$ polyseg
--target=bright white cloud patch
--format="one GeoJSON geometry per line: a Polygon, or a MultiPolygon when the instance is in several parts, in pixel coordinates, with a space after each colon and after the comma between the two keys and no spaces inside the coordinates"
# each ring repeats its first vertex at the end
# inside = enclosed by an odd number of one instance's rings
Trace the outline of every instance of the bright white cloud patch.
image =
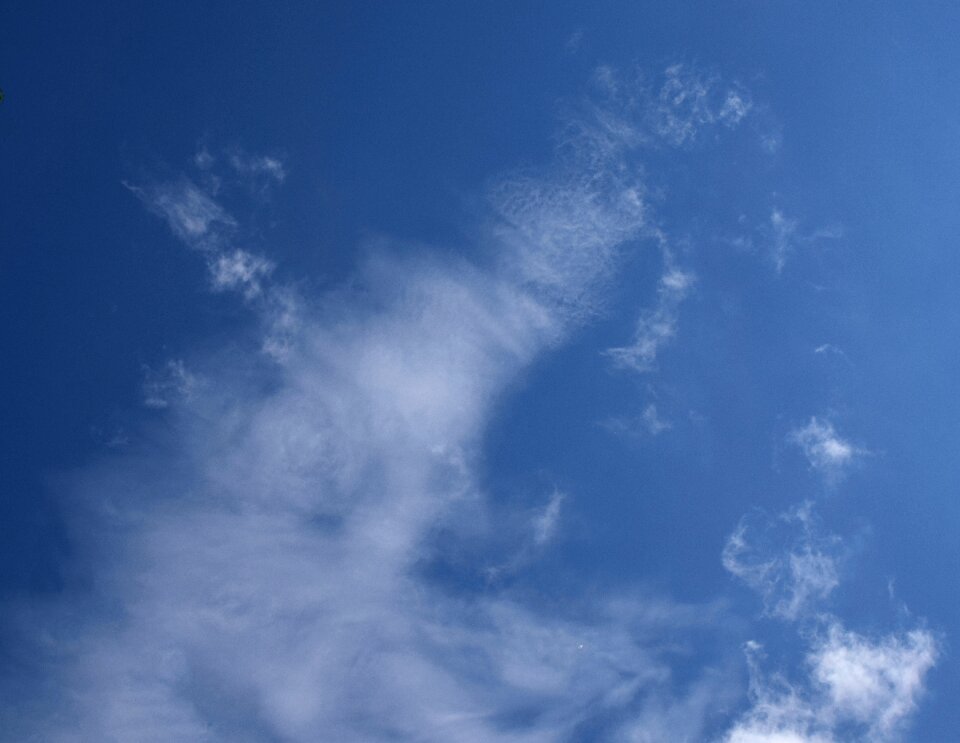
{"type": "Polygon", "coordinates": [[[924,690],[924,677],[936,661],[938,653],[936,642],[928,631],[916,630],[872,639],[847,630],[835,620],[814,640],[806,658],[809,677],[801,684],[792,684],[781,676],[768,677],[763,674],[761,648],[755,643],[748,644],[747,650],[751,665],[751,707],[724,739],[724,743],[838,743],[842,741],[887,741],[896,737],[924,690]]]}
{"type": "Polygon", "coordinates": [[[895,732],[902,719],[913,710],[922,691],[925,674],[935,663],[939,651],[930,632],[917,630],[872,640],[833,624],[825,637],[816,645],[809,658],[813,677],[828,701],[830,711],[839,720],[847,719],[866,726],[874,739],[885,739],[895,732]]]}
{"type": "Polygon", "coordinates": [[[865,451],[839,436],[831,422],[813,416],[806,425],[792,431],[788,437],[789,441],[800,447],[812,467],[830,480],[835,480],[841,477],[853,463],[855,458],[865,453],[865,451]]]}

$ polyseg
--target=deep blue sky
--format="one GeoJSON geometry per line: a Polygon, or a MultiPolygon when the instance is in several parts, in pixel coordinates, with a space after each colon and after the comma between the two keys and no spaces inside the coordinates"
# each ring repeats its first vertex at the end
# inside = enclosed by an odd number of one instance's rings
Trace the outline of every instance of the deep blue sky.
{"type": "MultiPolygon", "coordinates": [[[[677,604],[724,604],[725,630],[675,662],[676,679],[693,677],[706,665],[729,663],[742,690],[696,734],[712,741],[750,714],[740,644],[763,639],[774,669],[789,667],[803,686],[807,640],[834,622],[877,642],[926,629],[938,648],[914,714],[882,734],[935,743],[956,739],[960,671],[951,648],[960,629],[960,507],[958,368],[960,235],[960,8],[946,3],[482,3],[306,3],[60,4],[8,1],[0,12],[0,303],[0,382],[0,595],[11,608],[47,602],[84,607],[104,568],[127,553],[90,547],[74,503],[146,462],[163,471],[169,451],[201,436],[169,408],[144,407],[145,390],[172,359],[230,387],[241,369],[260,366],[255,339],[267,310],[235,293],[212,292],[204,266],[229,244],[275,263],[272,282],[297,288],[316,327],[390,306],[394,291],[362,277],[364,260],[382,250],[404,266],[386,270],[400,288],[422,275],[408,257],[497,274],[502,244],[490,236],[509,209],[495,203],[498,186],[520,176],[564,184],[564,125],[590,105],[607,106],[598,71],[613,70],[623,86],[658,92],[677,63],[718,91],[740,90],[752,107],[729,127],[716,109],[689,142],[652,141],[630,150],[619,164],[641,175],[648,215],[601,284],[597,311],[571,321],[485,401],[482,422],[461,442],[495,535],[458,532],[470,516],[438,515],[419,536],[425,546],[411,571],[420,583],[463,600],[502,591],[541,613],[575,595],[591,606],[635,589],[677,604]],[[806,614],[784,618],[725,570],[721,555],[742,518],[787,513],[810,500],[838,565],[839,585],[806,614]],[[158,186],[197,183],[238,223],[208,245],[181,245],[157,211],[158,186]],[[607,350],[629,345],[644,310],[657,307],[660,296],[674,327],[648,368],[623,368],[607,350]],[[213,188],[193,161],[198,152],[282,161],[283,184],[235,168],[230,187],[213,188]],[[556,492],[561,516],[548,548],[524,546],[521,525],[556,492]],[[696,280],[673,307],[662,283],[672,261],[696,280]],[[668,236],[670,260],[658,251],[653,226],[668,236]],[[848,451],[816,460],[824,440],[848,451]],[[508,565],[492,580],[488,562],[508,565]]],[[[574,723],[573,739],[614,740],[636,704],[574,723]]],[[[284,727],[265,712],[245,728],[251,740],[300,740],[307,728],[284,727]]],[[[47,667],[22,668],[17,629],[1,640],[15,673],[70,687],[47,667]]],[[[499,731],[532,730],[533,711],[496,711],[499,731]]],[[[839,741],[880,734],[855,719],[829,728],[839,741]]],[[[203,699],[218,683],[212,670],[189,680],[203,699]]],[[[75,630],[95,634],[102,615],[91,609],[75,630]]],[[[130,596],[117,588],[104,602],[127,608],[130,596]]],[[[364,340],[390,322],[364,319],[364,340]]],[[[642,100],[623,115],[644,117],[642,100]]],[[[209,705],[199,713],[226,725],[209,705]]]]}

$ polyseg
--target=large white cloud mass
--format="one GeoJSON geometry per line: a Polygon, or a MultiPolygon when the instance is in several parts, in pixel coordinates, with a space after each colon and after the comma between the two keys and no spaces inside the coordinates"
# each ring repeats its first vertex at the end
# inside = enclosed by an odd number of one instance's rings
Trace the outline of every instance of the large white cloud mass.
{"type": "MultiPolygon", "coordinates": [[[[690,607],[645,595],[609,596],[554,605],[499,590],[451,593],[422,575],[436,529],[482,534],[486,512],[476,476],[479,441],[495,405],[534,358],[558,343],[593,311],[624,247],[655,232],[642,181],[631,173],[623,154],[656,136],[673,145],[689,142],[700,126],[735,126],[751,109],[746,94],[680,68],[670,68],[663,89],[642,105],[595,106],[563,143],[568,153],[555,168],[507,177],[490,191],[494,210],[487,264],[381,250],[369,258],[349,286],[310,298],[275,280],[273,262],[231,246],[239,221],[190,179],[130,188],[208,263],[214,290],[236,290],[261,318],[263,354],[237,344],[169,365],[170,375],[149,379],[145,392],[163,417],[131,450],[78,474],[63,501],[73,525],[79,575],[67,595],[49,605],[22,605],[7,615],[25,649],[16,673],[6,676],[3,741],[186,741],[551,741],[582,738],[590,728],[609,740],[702,741],[717,715],[735,702],[739,682],[727,669],[706,667],[681,683],[671,673],[671,653],[684,651],[677,638],[723,626],[721,605],[690,607]]],[[[873,643],[837,628],[812,651],[811,664],[820,702],[757,691],[756,705],[727,737],[728,741],[812,741],[844,714],[886,736],[913,704],[935,651],[924,633],[873,643]]],[[[532,521],[530,542],[540,549],[555,533],[563,499],[558,495],[532,521]]],[[[685,273],[665,277],[666,316],[691,285],[685,273]]],[[[283,173],[283,164],[244,156],[236,172],[283,173]]],[[[606,96],[622,98],[608,71],[601,71],[606,96]]],[[[812,593],[825,593],[833,579],[820,569],[812,593]]]]}

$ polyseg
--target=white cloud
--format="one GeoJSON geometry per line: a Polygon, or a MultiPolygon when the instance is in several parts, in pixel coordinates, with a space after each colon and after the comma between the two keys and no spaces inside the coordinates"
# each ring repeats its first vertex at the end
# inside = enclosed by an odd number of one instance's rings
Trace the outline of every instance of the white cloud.
{"type": "Polygon", "coordinates": [[[643,438],[649,436],[656,436],[672,428],[671,421],[663,419],[655,403],[649,403],[644,408],[640,415],[631,417],[625,416],[612,417],[597,424],[613,434],[630,438],[643,438]]]}
{"type": "Polygon", "coordinates": [[[727,93],[722,106],[718,114],[719,120],[732,127],[740,123],[750,112],[752,105],[749,99],[743,91],[730,90],[727,93]]]}
{"type": "Polygon", "coordinates": [[[938,658],[937,642],[927,630],[913,630],[873,639],[847,630],[836,620],[814,639],[806,658],[808,676],[802,684],[792,684],[780,676],[766,677],[761,670],[761,647],[755,643],[748,643],[747,651],[751,669],[751,707],[726,735],[724,743],[834,743],[841,740],[877,742],[891,740],[899,734],[924,691],[924,677],[938,658]]]}
{"type": "Polygon", "coordinates": [[[536,546],[543,546],[553,538],[557,530],[560,517],[562,504],[566,497],[561,491],[554,491],[544,509],[536,515],[533,521],[533,541],[536,546]]]}
{"type": "MultiPolygon", "coordinates": [[[[760,253],[770,261],[778,274],[782,273],[790,257],[799,249],[823,240],[842,238],[843,232],[839,225],[833,225],[806,232],[800,230],[800,219],[789,216],[783,208],[776,206],[771,209],[767,220],[752,228],[753,234],[743,234],[724,238],[724,241],[741,250],[760,253]]],[[[745,225],[748,219],[742,214],[738,222],[745,225]]]]}
{"type": "Polygon", "coordinates": [[[527,175],[512,177],[492,189],[491,200],[503,223],[496,230],[498,239],[506,249],[500,254],[506,270],[516,275],[546,300],[561,305],[571,314],[582,316],[593,312],[601,297],[598,291],[609,278],[618,260],[618,252],[624,244],[641,236],[647,222],[647,208],[644,202],[642,186],[609,172],[565,171],[544,178],[527,175]]]}
{"type": "MultiPolygon", "coordinates": [[[[202,188],[185,177],[175,181],[144,186],[125,184],[152,211],[165,219],[175,236],[191,248],[199,251],[206,256],[212,288],[216,291],[236,290],[249,301],[261,297],[265,283],[274,269],[273,261],[231,245],[239,229],[238,221],[226,211],[214,197],[221,181],[211,170],[217,160],[204,148],[195,157],[195,165],[205,174],[206,186],[202,188]]],[[[257,174],[261,159],[274,162],[268,158],[254,158],[245,154],[233,154],[232,159],[235,168],[244,163],[244,172],[257,174]]]]}
{"type": "Polygon", "coordinates": [[[665,69],[657,87],[638,75],[631,79],[606,66],[598,67],[594,75],[594,86],[603,96],[602,103],[592,109],[594,123],[598,125],[593,133],[602,141],[605,134],[617,133],[614,141],[672,147],[686,147],[696,141],[704,130],[719,125],[732,129],[738,126],[752,111],[753,105],[748,92],[737,85],[724,84],[718,75],[708,73],[692,65],[674,64],[665,69]]]}
{"type": "MultiPolygon", "coordinates": [[[[497,391],[553,337],[551,310],[497,277],[441,263],[383,260],[364,281],[377,298],[372,305],[359,296],[335,317],[302,308],[303,321],[284,364],[265,380],[249,380],[234,370],[229,354],[202,369],[210,384],[177,406],[171,438],[149,463],[133,457],[88,473],[74,495],[92,517],[87,535],[98,591],[66,637],[49,627],[45,671],[61,690],[31,723],[44,740],[327,740],[546,741],[562,738],[594,714],[630,706],[638,696],[667,682],[668,666],[650,635],[711,620],[709,611],[630,601],[570,615],[539,611],[508,595],[452,596],[419,577],[417,567],[434,524],[477,496],[468,462],[497,391]]],[[[534,540],[544,542],[554,532],[562,496],[556,495],[533,524],[534,540]]],[[[13,724],[6,739],[23,739],[13,724]]]]}
{"type": "Polygon", "coordinates": [[[206,193],[188,179],[183,178],[173,182],[143,186],[125,184],[128,189],[138,196],[148,208],[164,218],[176,236],[192,247],[199,249],[211,247],[208,242],[216,228],[230,228],[236,225],[235,220],[217,203],[206,193]]]}
{"type": "Polygon", "coordinates": [[[769,222],[772,244],[772,258],[776,269],[778,273],[784,269],[788,255],[793,249],[795,235],[798,225],[797,220],[786,217],[783,211],[775,207],[771,212],[769,222]]]}
{"type": "Polygon", "coordinates": [[[629,346],[608,349],[606,353],[616,365],[640,372],[648,372],[655,369],[657,357],[662,346],[676,335],[679,313],[679,306],[688,294],[695,281],[694,275],[671,266],[668,260],[668,266],[659,282],[656,307],[642,312],[638,320],[633,341],[629,346]]]}
{"type": "Polygon", "coordinates": [[[158,409],[165,408],[179,399],[189,399],[198,389],[200,382],[198,378],[188,370],[182,360],[168,360],[163,367],[157,370],[144,368],[143,397],[143,404],[147,407],[158,409]]]}
{"type": "Polygon", "coordinates": [[[282,161],[278,158],[267,156],[255,156],[240,150],[234,150],[228,157],[228,162],[237,173],[247,176],[266,176],[281,184],[286,179],[286,170],[282,161]]]}
{"type": "Polygon", "coordinates": [[[681,145],[693,139],[702,127],[719,121],[730,127],[735,126],[748,115],[752,105],[746,92],[735,89],[719,90],[716,76],[705,76],[698,70],[679,64],[666,68],[664,83],[659,92],[659,104],[657,108],[657,133],[672,145],[681,145]]]}
{"type": "MultiPolygon", "coordinates": [[[[172,414],[152,435],[150,453],[124,456],[85,471],[68,498],[83,526],[76,548],[96,582],[90,594],[61,608],[73,617],[63,625],[56,607],[23,617],[24,646],[32,648],[38,686],[19,678],[29,697],[0,735],[5,740],[288,741],[547,741],[570,736],[584,722],[604,713],[629,717],[650,693],[682,709],[670,682],[668,633],[722,624],[715,609],[626,596],[586,603],[569,596],[558,610],[500,591],[452,594],[423,574],[438,524],[468,531],[488,517],[474,471],[485,425],[497,401],[525,368],[591,311],[624,243],[636,238],[647,224],[641,185],[587,157],[538,174],[509,178],[490,192],[500,219],[488,247],[500,260],[484,269],[450,258],[398,258],[385,250],[371,257],[348,288],[310,299],[267,279],[270,263],[228,244],[241,228],[210,195],[187,181],[134,190],[151,210],[162,214],[178,237],[207,256],[215,286],[238,288],[261,318],[264,349],[281,364],[265,364],[230,347],[190,363],[206,383],[189,394],[163,399],[172,414]]],[[[558,492],[528,524],[534,546],[546,545],[556,534],[563,498],[558,492]]],[[[664,294],[684,291],[687,276],[669,272],[662,281],[664,294]]],[[[698,713],[711,705],[705,700],[686,708],[698,713]]]]}
{"type": "Polygon", "coordinates": [[[858,456],[867,453],[865,449],[858,447],[841,437],[836,431],[832,423],[812,416],[808,424],[792,431],[788,436],[788,441],[800,447],[811,466],[830,481],[835,481],[843,476],[858,456]]]}
{"type": "Polygon", "coordinates": [[[565,51],[569,54],[574,54],[579,51],[584,37],[584,33],[582,29],[577,29],[569,36],[564,46],[565,51]]]}
{"type": "Polygon", "coordinates": [[[651,403],[646,406],[641,417],[643,423],[650,434],[657,435],[671,428],[671,424],[661,418],[655,404],[651,403]]]}
{"type": "Polygon", "coordinates": [[[819,354],[844,354],[841,348],[829,343],[825,343],[818,346],[814,349],[814,353],[819,354]]]}
{"type": "Polygon", "coordinates": [[[925,630],[916,630],[872,640],[844,629],[834,623],[825,637],[815,647],[809,658],[814,679],[828,700],[831,712],[840,720],[846,719],[868,726],[873,739],[885,739],[895,732],[902,720],[915,709],[918,698],[923,691],[924,676],[936,661],[938,654],[937,645],[932,635],[925,630]]]}
{"type": "MultiPolygon", "coordinates": [[[[507,589],[450,592],[426,574],[439,528],[473,536],[498,527],[477,480],[483,432],[498,403],[529,365],[602,304],[602,293],[626,244],[652,233],[644,181],[625,158],[657,121],[665,141],[684,145],[706,121],[735,124],[747,99],[716,105],[715,87],[672,67],[664,88],[636,125],[622,124],[622,110],[598,115],[562,143],[566,153],[554,167],[505,179],[489,191],[497,222],[487,233],[492,266],[439,257],[398,257],[386,248],[369,259],[346,288],[307,298],[271,277],[272,262],[231,245],[241,226],[215,198],[189,181],[132,189],[185,243],[205,254],[215,288],[234,288],[249,300],[262,325],[261,347],[277,364],[229,344],[190,363],[204,383],[184,394],[164,396],[170,419],[149,432],[149,446],[85,470],[68,494],[89,590],[78,589],[64,605],[26,607],[17,617],[34,672],[6,681],[3,740],[98,741],[384,741],[543,742],[570,739],[595,719],[613,720],[614,735],[633,741],[699,739],[709,718],[729,703],[733,686],[712,667],[675,679],[670,661],[689,651],[697,632],[720,632],[726,621],[718,605],[690,606],[629,592],[586,599],[568,595],[556,606],[507,589]]],[[[658,289],[658,307],[641,317],[633,346],[610,353],[635,369],[652,368],[660,346],[675,332],[677,307],[694,279],[668,262],[658,289]]],[[[812,655],[831,708],[866,710],[886,687],[878,682],[859,695],[835,671],[854,662],[823,645],[812,655]]],[[[543,508],[520,508],[528,540],[539,549],[557,537],[564,496],[555,492],[543,508]]],[[[905,714],[920,688],[905,681],[887,684],[900,701],[905,714]]],[[[810,551],[787,569],[807,581],[819,568],[810,551]]],[[[742,733],[771,719],[762,710],[742,720],[742,733]]],[[[649,429],[665,425],[650,405],[643,418],[649,429]]],[[[877,648],[840,635],[841,647],[877,648]]],[[[259,175],[283,180],[267,166],[259,175]]]]}
{"type": "Polygon", "coordinates": [[[248,299],[252,299],[261,294],[263,280],[270,275],[274,267],[271,261],[243,250],[234,250],[217,254],[211,261],[209,268],[214,289],[218,291],[231,290],[238,290],[248,299]]]}
{"type": "Polygon", "coordinates": [[[762,596],[765,614],[788,620],[794,620],[811,615],[839,584],[838,564],[842,556],[842,546],[838,537],[819,534],[810,503],[806,503],[773,519],[764,519],[755,514],[753,518],[745,517],[730,537],[723,551],[722,558],[724,568],[762,596]]]}

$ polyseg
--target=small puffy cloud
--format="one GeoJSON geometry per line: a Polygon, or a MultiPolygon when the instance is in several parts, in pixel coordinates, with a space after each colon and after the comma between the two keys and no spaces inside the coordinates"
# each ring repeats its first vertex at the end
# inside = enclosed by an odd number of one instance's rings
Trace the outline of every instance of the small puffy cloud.
{"type": "Polygon", "coordinates": [[[237,149],[229,154],[227,159],[231,167],[240,175],[253,177],[264,176],[281,183],[286,179],[286,170],[284,164],[279,158],[268,156],[262,156],[252,155],[241,150],[237,149]]]}
{"type": "Polygon", "coordinates": [[[839,584],[838,564],[842,556],[842,545],[838,537],[819,534],[811,505],[806,503],[773,519],[764,518],[759,514],[744,518],[729,538],[721,556],[725,569],[758,593],[763,601],[765,614],[791,621],[810,615],[832,592],[839,584]]]}
{"type": "Polygon", "coordinates": [[[665,80],[659,92],[656,114],[656,131],[663,139],[675,146],[682,145],[694,139],[702,127],[719,122],[731,128],[739,124],[750,112],[752,105],[746,92],[735,88],[722,89],[716,76],[709,76],[694,68],[679,64],[668,67],[665,72],[665,80]]]}
{"type": "Polygon", "coordinates": [[[781,149],[783,142],[783,134],[778,130],[774,130],[763,133],[760,137],[760,143],[761,149],[769,155],[774,155],[781,149]]]}
{"type": "Polygon", "coordinates": [[[202,249],[207,246],[206,240],[216,226],[231,227],[236,225],[235,220],[209,195],[187,178],[182,178],[173,182],[141,186],[125,184],[128,189],[138,196],[149,209],[165,219],[176,236],[192,247],[202,249]]]}
{"type": "Polygon", "coordinates": [[[233,290],[238,290],[249,300],[261,294],[263,279],[269,276],[275,266],[271,261],[243,250],[238,250],[217,254],[212,260],[210,266],[211,279],[214,289],[218,291],[233,290]]]}
{"type": "Polygon", "coordinates": [[[834,481],[842,477],[857,457],[866,453],[864,449],[856,446],[839,435],[831,422],[813,416],[806,425],[790,432],[787,440],[801,449],[811,466],[829,480],[834,481]]]}

